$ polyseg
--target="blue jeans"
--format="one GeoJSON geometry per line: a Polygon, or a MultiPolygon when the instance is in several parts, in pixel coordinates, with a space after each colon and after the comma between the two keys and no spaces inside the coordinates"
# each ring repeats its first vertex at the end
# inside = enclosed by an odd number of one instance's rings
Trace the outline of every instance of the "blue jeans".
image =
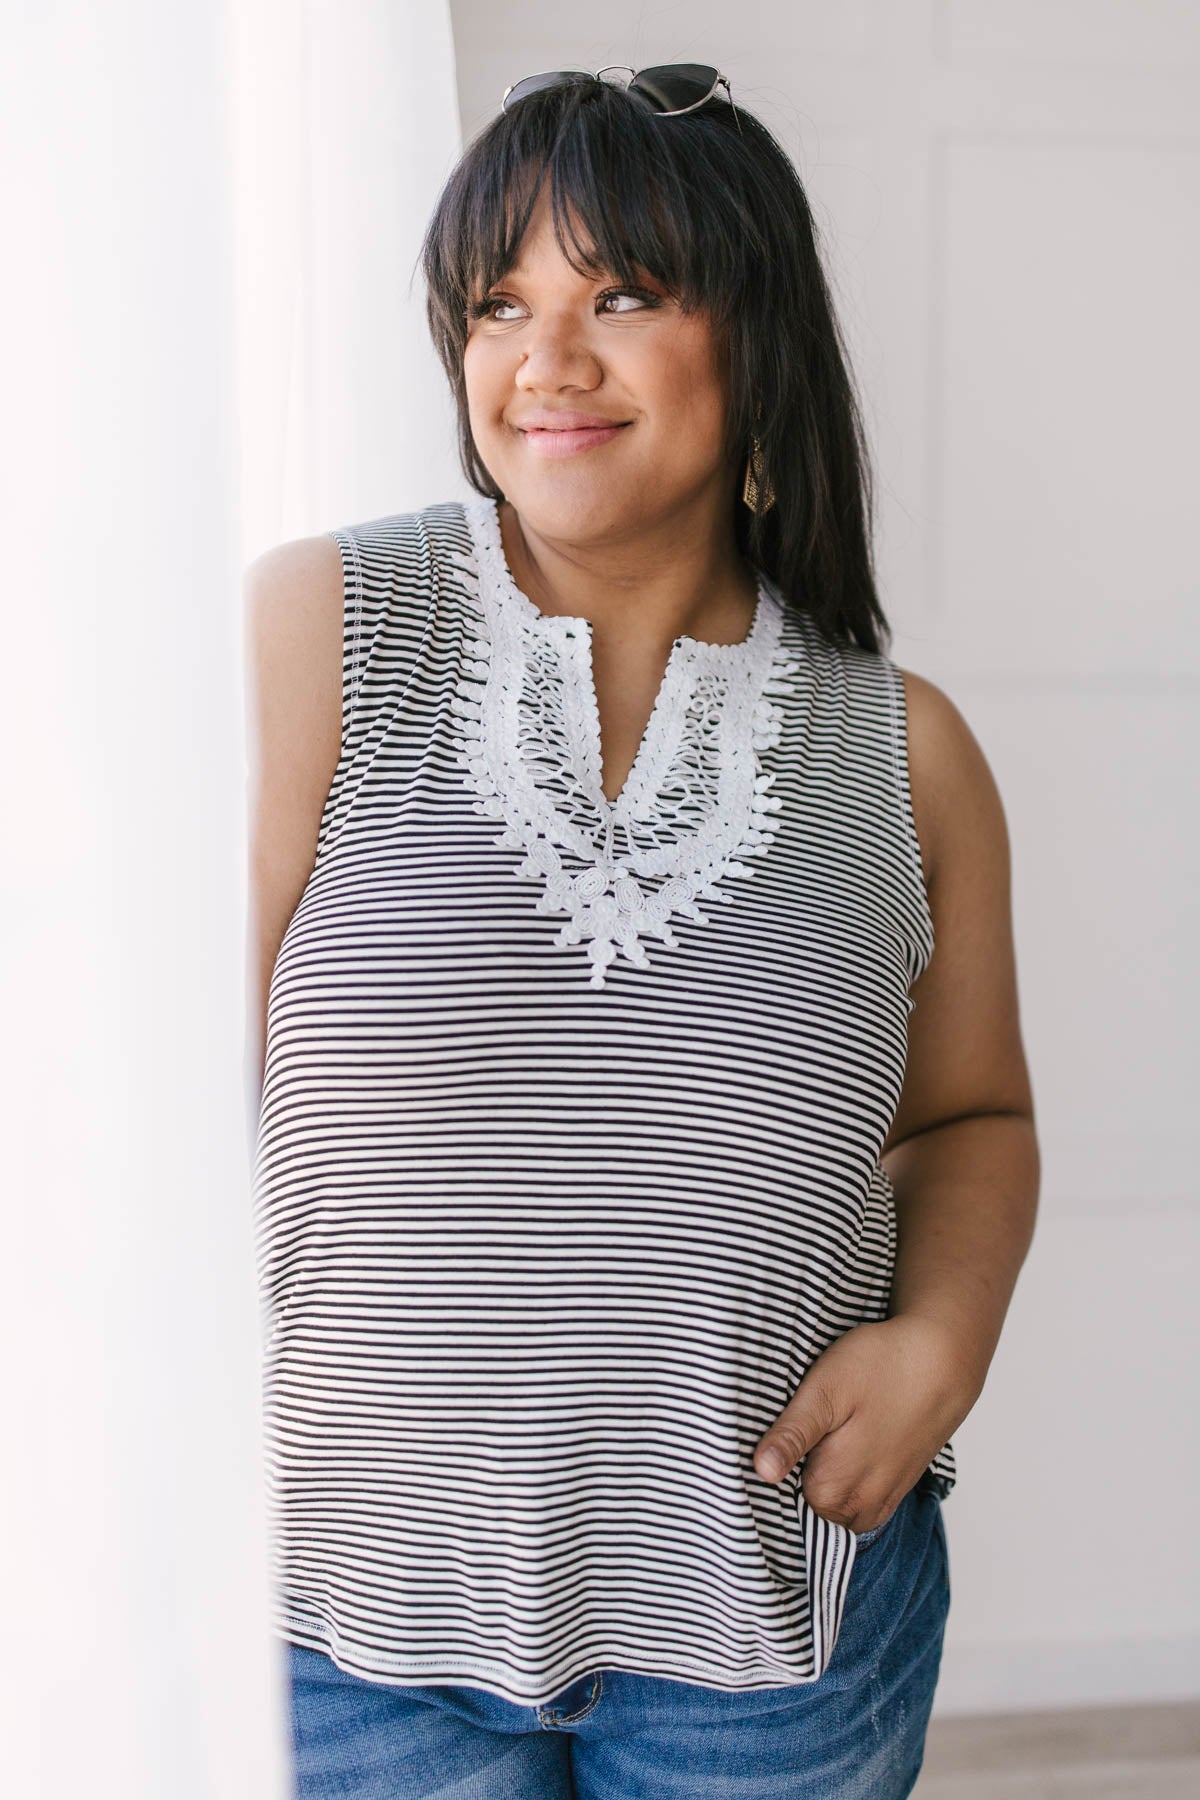
{"type": "Polygon", "coordinates": [[[912,1792],[921,1765],[950,1599],[948,1556],[940,1499],[921,1479],[880,1528],[860,1535],[838,1638],[827,1667],[816,1682],[732,1691],[604,1667],[588,1673],[541,1705],[517,1705],[482,1689],[459,1685],[393,1685],[349,1675],[322,1652],[288,1644],[290,1715],[298,1800],[600,1800],[902,1800],[912,1792]]]}

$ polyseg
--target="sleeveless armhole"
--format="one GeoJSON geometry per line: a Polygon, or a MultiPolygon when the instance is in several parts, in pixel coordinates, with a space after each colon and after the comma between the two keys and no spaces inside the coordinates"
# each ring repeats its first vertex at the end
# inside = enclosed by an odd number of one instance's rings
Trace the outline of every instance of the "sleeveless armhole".
{"type": "MultiPolygon", "coordinates": [[[[927,966],[933,954],[935,939],[934,927],[912,800],[908,754],[908,715],[906,689],[900,669],[890,658],[884,657],[890,702],[892,762],[901,829],[912,878],[914,907],[913,916],[916,940],[909,973],[910,985],[914,983],[927,966]]],[[[915,1004],[910,995],[908,1004],[910,1013],[915,1004]]]]}
{"type": "Polygon", "coordinates": [[[338,545],[342,569],[342,688],[339,756],[319,825],[314,867],[321,861],[334,819],[337,815],[350,761],[350,735],[362,674],[363,607],[364,603],[362,565],[354,532],[349,529],[338,529],[325,533],[338,545]]]}
{"type": "MultiPolygon", "coordinates": [[[[911,916],[915,931],[914,952],[909,969],[910,987],[928,965],[934,951],[935,933],[912,800],[908,753],[908,714],[906,689],[900,668],[887,656],[883,657],[890,696],[892,763],[899,815],[911,877],[913,904],[911,916]]],[[[939,1448],[918,1479],[917,1487],[943,1501],[957,1484],[957,1456],[953,1437],[939,1448]]],[[[894,1191],[890,1175],[879,1164],[879,1172],[891,1198],[889,1203],[895,1219],[894,1191]]],[[[906,1001],[910,1015],[916,1005],[910,993],[906,1001]]]]}
{"type": "Polygon", "coordinates": [[[419,662],[436,605],[436,562],[422,513],[411,511],[325,532],[339,547],[343,575],[341,749],[319,826],[314,869],[337,838],[352,809],[363,771],[403,708],[409,680],[419,662]]]}
{"type": "Polygon", "coordinates": [[[363,576],[362,564],[356,537],[351,529],[337,529],[326,534],[338,544],[342,562],[343,595],[341,748],[344,753],[348,741],[350,726],[358,695],[362,672],[363,576]]]}

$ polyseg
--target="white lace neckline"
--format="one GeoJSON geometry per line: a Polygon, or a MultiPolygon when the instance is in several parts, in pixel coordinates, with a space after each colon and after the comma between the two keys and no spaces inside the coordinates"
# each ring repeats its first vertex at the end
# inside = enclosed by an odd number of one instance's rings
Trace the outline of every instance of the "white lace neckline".
{"type": "Polygon", "coordinates": [[[767,847],[776,833],[765,817],[782,804],[767,792],[775,777],[761,769],[759,752],[778,743],[782,708],[767,696],[786,692],[801,666],[783,654],[784,603],[773,583],[759,570],[755,613],[747,637],[730,645],[677,637],[634,762],[615,800],[603,794],[601,733],[592,667],[592,627],[585,618],[544,614],[516,584],[504,554],[496,501],[484,497],[462,503],[475,555],[467,590],[476,612],[477,635],[464,649],[453,709],[463,722],[463,736],[453,741],[477,797],[474,811],[505,821],[497,845],[526,851],[516,873],[544,884],[536,909],[569,915],[553,947],[585,942],[594,986],[603,987],[605,970],[619,953],[640,968],[649,968],[644,939],[679,947],[669,925],[674,914],[707,924],[696,899],[734,900],[713,883],[753,872],[737,858],[767,847]]]}

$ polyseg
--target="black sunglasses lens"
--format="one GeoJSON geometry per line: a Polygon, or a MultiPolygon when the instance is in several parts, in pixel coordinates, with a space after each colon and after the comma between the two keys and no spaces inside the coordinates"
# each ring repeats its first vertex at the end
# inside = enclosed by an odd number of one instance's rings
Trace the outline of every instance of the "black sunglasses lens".
{"type": "Polygon", "coordinates": [[[630,91],[640,94],[660,111],[671,111],[695,105],[711,95],[718,81],[719,70],[707,65],[673,64],[639,70],[629,85],[630,91]]]}
{"type": "Polygon", "coordinates": [[[560,85],[592,81],[595,77],[583,71],[553,71],[526,77],[516,83],[504,99],[505,109],[517,100],[544,89],[560,85]]]}

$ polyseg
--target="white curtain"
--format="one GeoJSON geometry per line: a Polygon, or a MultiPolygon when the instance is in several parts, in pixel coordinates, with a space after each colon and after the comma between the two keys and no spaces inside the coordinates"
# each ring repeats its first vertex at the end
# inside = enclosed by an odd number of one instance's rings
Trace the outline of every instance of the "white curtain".
{"type": "Polygon", "coordinates": [[[455,456],[453,417],[442,372],[429,343],[417,258],[429,212],[461,149],[449,5],[400,0],[256,0],[235,10],[237,87],[239,296],[245,555],[290,537],[465,493],[455,456]]]}
{"type": "Polygon", "coordinates": [[[237,6],[50,0],[5,11],[0,80],[4,276],[0,313],[4,416],[0,485],[5,601],[1,647],[3,1073],[0,1540],[0,1780],[23,1800],[280,1800],[286,1792],[283,1691],[268,1615],[258,1391],[259,1334],[243,1089],[246,745],[241,657],[241,569],[267,543],[457,492],[449,404],[425,338],[420,280],[408,285],[429,205],[460,149],[448,10],[410,0],[238,0],[237,6]]]}

